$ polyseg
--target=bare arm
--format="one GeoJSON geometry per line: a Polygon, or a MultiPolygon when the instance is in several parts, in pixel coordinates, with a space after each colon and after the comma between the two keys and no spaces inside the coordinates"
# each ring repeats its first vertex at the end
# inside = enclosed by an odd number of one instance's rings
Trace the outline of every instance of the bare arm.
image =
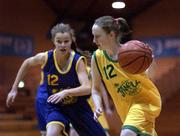
{"type": "Polygon", "coordinates": [[[146,74],[147,74],[149,78],[153,80],[155,78],[157,65],[155,61],[155,60],[154,58],[151,64],[147,70],[146,69],[146,74]]]}
{"type": "Polygon", "coordinates": [[[100,89],[101,87],[102,96],[103,100],[102,98],[105,108],[107,114],[112,114],[111,105],[110,107],[109,97],[106,89],[103,83],[101,81],[100,89]]]}
{"type": "Polygon", "coordinates": [[[95,106],[95,110],[94,117],[97,121],[97,119],[102,113],[102,106],[101,91],[101,87],[102,83],[100,74],[98,70],[95,62],[94,57],[92,57],[91,62],[91,66],[92,82],[92,96],[93,102],[95,106]]]}
{"type": "Polygon", "coordinates": [[[78,96],[89,95],[91,93],[91,89],[90,82],[88,78],[88,73],[87,75],[86,67],[83,60],[81,59],[78,66],[77,72],[79,81],[81,85],[78,87],[70,89],[67,90],[68,96],[78,96]]]}
{"type": "Polygon", "coordinates": [[[12,104],[13,103],[17,95],[17,90],[19,82],[21,81],[28,71],[32,66],[41,65],[45,62],[45,53],[41,53],[37,54],[37,55],[26,59],[22,64],[18,72],[14,82],[12,86],[11,90],[8,95],[6,100],[6,104],[9,108],[10,104],[12,104]]]}

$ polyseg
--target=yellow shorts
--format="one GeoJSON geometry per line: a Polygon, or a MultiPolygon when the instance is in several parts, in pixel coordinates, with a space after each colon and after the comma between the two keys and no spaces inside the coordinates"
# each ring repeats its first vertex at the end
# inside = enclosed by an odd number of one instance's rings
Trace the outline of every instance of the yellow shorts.
{"type": "Polygon", "coordinates": [[[153,108],[157,110],[150,110],[147,108],[146,107],[142,108],[142,105],[136,105],[132,107],[131,107],[123,124],[122,130],[123,129],[129,129],[137,133],[138,135],[143,136],[157,136],[157,134],[155,130],[155,120],[158,115],[159,115],[160,111],[160,107],[158,108],[153,108]]]}
{"type": "Polygon", "coordinates": [[[104,111],[102,114],[98,119],[99,123],[101,124],[104,129],[105,130],[109,130],[109,126],[106,119],[104,111]]]}

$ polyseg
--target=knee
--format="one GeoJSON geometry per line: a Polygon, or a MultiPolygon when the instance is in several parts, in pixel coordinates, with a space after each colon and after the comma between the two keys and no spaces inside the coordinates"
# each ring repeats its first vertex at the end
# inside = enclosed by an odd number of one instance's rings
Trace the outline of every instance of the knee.
{"type": "Polygon", "coordinates": [[[62,133],[61,134],[63,127],[62,129],[61,125],[56,124],[52,124],[48,126],[47,129],[47,135],[45,136],[63,136],[62,133]]]}
{"type": "Polygon", "coordinates": [[[119,136],[137,136],[137,134],[133,131],[129,129],[125,129],[121,131],[121,135],[119,136]]]}
{"type": "Polygon", "coordinates": [[[41,136],[46,136],[46,131],[41,131],[41,136]]]}

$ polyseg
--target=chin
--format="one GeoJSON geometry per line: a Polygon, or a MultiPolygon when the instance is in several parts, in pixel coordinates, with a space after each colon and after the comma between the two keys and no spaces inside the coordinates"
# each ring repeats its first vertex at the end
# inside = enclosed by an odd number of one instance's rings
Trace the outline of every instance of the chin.
{"type": "Polygon", "coordinates": [[[102,50],[101,46],[100,48],[99,46],[98,49],[102,50]]]}
{"type": "Polygon", "coordinates": [[[97,45],[98,49],[102,50],[100,49],[102,49],[100,45],[97,45]]]}

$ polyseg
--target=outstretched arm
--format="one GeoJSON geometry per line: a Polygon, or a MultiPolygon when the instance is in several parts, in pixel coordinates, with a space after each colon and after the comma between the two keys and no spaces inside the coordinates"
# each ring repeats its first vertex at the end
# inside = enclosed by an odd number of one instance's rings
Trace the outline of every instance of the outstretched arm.
{"type": "Polygon", "coordinates": [[[6,105],[9,107],[14,101],[17,95],[17,91],[19,82],[21,81],[28,71],[32,66],[41,65],[45,62],[45,53],[41,53],[37,54],[37,55],[26,59],[22,64],[18,72],[14,82],[12,86],[11,90],[8,94],[6,101],[6,105]]]}

